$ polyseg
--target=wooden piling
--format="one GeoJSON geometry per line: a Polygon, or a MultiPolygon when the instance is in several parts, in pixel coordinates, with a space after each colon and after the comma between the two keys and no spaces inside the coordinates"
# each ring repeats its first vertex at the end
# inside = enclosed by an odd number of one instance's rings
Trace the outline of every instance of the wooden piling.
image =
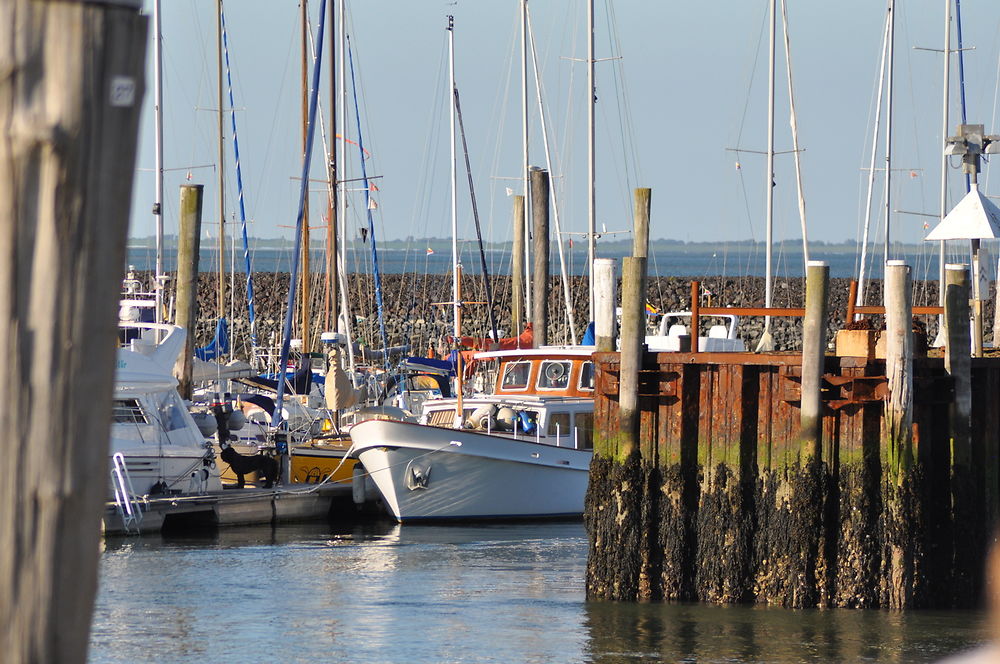
{"type": "Polygon", "coordinates": [[[920,510],[917,499],[918,488],[913,474],[916,460],[912,435],[913,409],[913,348],[910,268],[902,261],[887,261],[885,273],[886,331],[886,369],[889,396],[886,400],[883,428],[883,447],[885,460],[883,497],[886,507],[886,553],[889,602],[902,607],[910,605],[917,589],[919,558],[915,547],[920,534],[920,510]]]}
{"type": "Polygon", "coordinates": [[[807,265],[805,306],[806,312],[803,324],[802,373],[801,382],[800,420],[803,461],[807,464],[820,460],[822,436],[822,413],[821,390],[825,364],[826,332],[828,312],[829,265],[822,261],[810,261],[807,265]]]}
{"type": "Polygon", "coordinates": [[[689,349],[697,353],[700,349],[699,339],[700,319],[700,282],[696,280],[691,282],[691,308],[690,331],[690,344],[689,349]]]}
{"type": "Polygon", "coordinates": [[[635,188],[634,193],[634,210],[633,221],[634,225],[633,232],[634,237],[633,256],[648,258],[649,230],[649,225],[651,206],[651,188],[635,188]]]}
{"type": "Polygon", "coordinates": [[[175,365],[174,374],[179,383],[178,390],[182,398],[191,400],[192,392],[191,378],[195,343],[194,336],[198,305],[197,300],[198,269],[200,253],[200,240],[202,220],[203,184],[181,185],[176,288],[176,307],[175,324],[185,329],[186,334],[184,350],[180,354],[175,365]]]}
{"type": "Polygon", "coordinates": [[[130,208],[138,128],[144,84],[147,17],[139,14],[140,3],[38,2],[30,0],[3,1],[0,24],[0,123],[4,128],[0,142],[0,316],[0,347],[6,360],[6,378],[0,386],[0,454],[4,460],[0,476],[0,647],[4,662],[85,662],[96,585],[101,515],[109,484],[108,446],[115,357],[115,329],[130,208]]]}
{"type": "Polygon", "coordinates": [[[534,347],[538,348],[548,344],[548,292],[550,287],[549,272],[549,173],[542,169],[533,169],[531,173],[531,190],[534,253],[533,288],[533,319],[534,347]]]}
{"type": "Polygon", "coordinates": [[[970,312],[970,292],[969,273],[967,265],[949,264],[945,268],[944,301],[944,333],[945,337],[944,362],[945,371],[951,377],[954,394],[948,410],[950,445],[950,476],[952,523],[952,547],[954,559],[954,576],[951,591],[957,598],[969,592],[974,580],[979,576],[977,567],[984,521],[976,500],[974,484],[971,480],[972,452],[971,420],[972,404],[970,312]]]}
{"type": "Polygon", "coordinates": [[[889,394],[886,404],[885,436],[889,446],[890,476],[898,486],[907,470],[912,467],[914,459],[911,436],[913,387],[912,377],[913,363],[912,309],[911,298],[912,289],[910,268],[902,261],[887,261],[885,281],[886,319],[886,366],[889,394]]]}
{"type": "Polygon", "coordinates": [[[638,393],[639,375],[645,343],[645,309],[644,304],[646,265],[646,257],[624,257],[623,261],[622,286],[622,314],[620,348],[621,358],[619,405],[619,442],[616,457],[622,460],[636,450],[638,431],[638,393]]]}
{"type": "Polygon", "coordinates": [[[525,196],[516,194],[513,198],[513,238],[511,258],[512,262],[511,275],[511,335],[516,336],[522,332],[524,327],[524,320],[523,316],[525,296],[524,291],[525,258],[524,254],[525,238],[525,196]]]}
{"type": "Polygon", "coordinates": [[[594,269],[595,333],[596,351],[601,352],[615,351],[616,347],[616,318],[617,296],[617,281],[615,271],[616,263],[615,259],[600,258],[595,260],[594,269]]]}

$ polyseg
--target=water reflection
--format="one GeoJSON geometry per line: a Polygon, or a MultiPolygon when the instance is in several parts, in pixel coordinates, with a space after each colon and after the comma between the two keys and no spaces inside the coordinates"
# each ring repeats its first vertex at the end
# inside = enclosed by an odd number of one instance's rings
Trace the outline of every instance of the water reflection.
{"type": "Polygon", "coordinates": [[[645,660],[710,663],[727,662],[785,664],[804,662],[888,662],[909,663],[932,662],[984,639],[984,615],[979,612],[922,612],[898,613],[844,610],[789,610],[759,607],[721,607],[685,604],[637,604],[593,602],[586,604],[586,627],[590,637],[587,647],[588,661],[612,664],[645,660]]]}
{"type": "Polygon", "coordinates": [[[248,661],[371,662],[764,662],[931,662],[982,640],[981,613],[925,612],[898,614],[868,611],[786,611],[781,609],[585,602],[584,587],[587,540],[581,523],[505,524],[478,526],[403,526],[384,522],[372,524],[271,526],[226,529],[196,534],[107,540],[101,563],[101,577],[91,641],[91,662],[244,662],[248,661]]]}

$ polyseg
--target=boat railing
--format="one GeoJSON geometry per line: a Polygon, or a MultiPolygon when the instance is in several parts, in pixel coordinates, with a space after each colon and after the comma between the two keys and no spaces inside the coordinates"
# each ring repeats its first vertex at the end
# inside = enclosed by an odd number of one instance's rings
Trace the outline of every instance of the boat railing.
{"type": "Polygon", "coordinates": [[[143,516],[141,505],[141,501],[134,491],[129,473],[122,453],[115,453],[112,458],[112,466],[111,473],[114,490],[116,507],[126,533],[134,532],[139,533],[143,516]]]}

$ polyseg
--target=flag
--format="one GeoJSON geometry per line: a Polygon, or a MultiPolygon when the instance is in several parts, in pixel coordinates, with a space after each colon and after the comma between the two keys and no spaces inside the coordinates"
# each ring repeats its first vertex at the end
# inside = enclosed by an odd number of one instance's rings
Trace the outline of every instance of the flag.
{"type": "Polygon", "coordinates": [[[428,256],[433,254],[435,253],[433,249],[429,247],[428,247],[426,251],[426,253],[428,256]]]}
{"type": "Polygon", "coordinates": [[[508,197],[513,195],[514,192],[513,191],[510,187],[506,187],[506,194],[508,197]]]}
{"type": "Polygon", "coordinates": [[[370,198],[368,204],[368,209],[371,210],[376,210],[378,207],[378,205],[374,198],[370,198]]]}
{"type": "Polygon", "coordinates": [[[645,305],[645,310],[647,315],[657,315],[659,312],[654,306],[647,302],[645,305]]]}

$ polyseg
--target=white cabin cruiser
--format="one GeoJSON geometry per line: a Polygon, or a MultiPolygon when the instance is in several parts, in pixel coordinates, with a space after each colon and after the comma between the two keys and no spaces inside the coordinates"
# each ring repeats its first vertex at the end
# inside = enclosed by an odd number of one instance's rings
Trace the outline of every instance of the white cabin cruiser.
{"type": "Polygon", "coordinates": [[[354,426],[350,432],[355,451],[381,493],[391,514],[399,521],[462,519],[572,518],[582,516],[592,450],[594,367],[591,357],[594,348],[577,346],[483,352],[475,355],[476,362],[499,360],[493,394],[461,399],[437,399],[424,401],[424,423],[369,419],[354,426]]]}
{"type": "Polygon", "coordinates": [[[133,496],[165,496],[203,493],[222,489],[211,446],[180,398],[177,389],[178,382],[172,375],[173,366],[184,345],[186,331],[173,325],[149,323],[121,323],[120,332],[128,344],[118,350],[109,455],[113,478],[110,497],[123,488],[133,496]]]}

